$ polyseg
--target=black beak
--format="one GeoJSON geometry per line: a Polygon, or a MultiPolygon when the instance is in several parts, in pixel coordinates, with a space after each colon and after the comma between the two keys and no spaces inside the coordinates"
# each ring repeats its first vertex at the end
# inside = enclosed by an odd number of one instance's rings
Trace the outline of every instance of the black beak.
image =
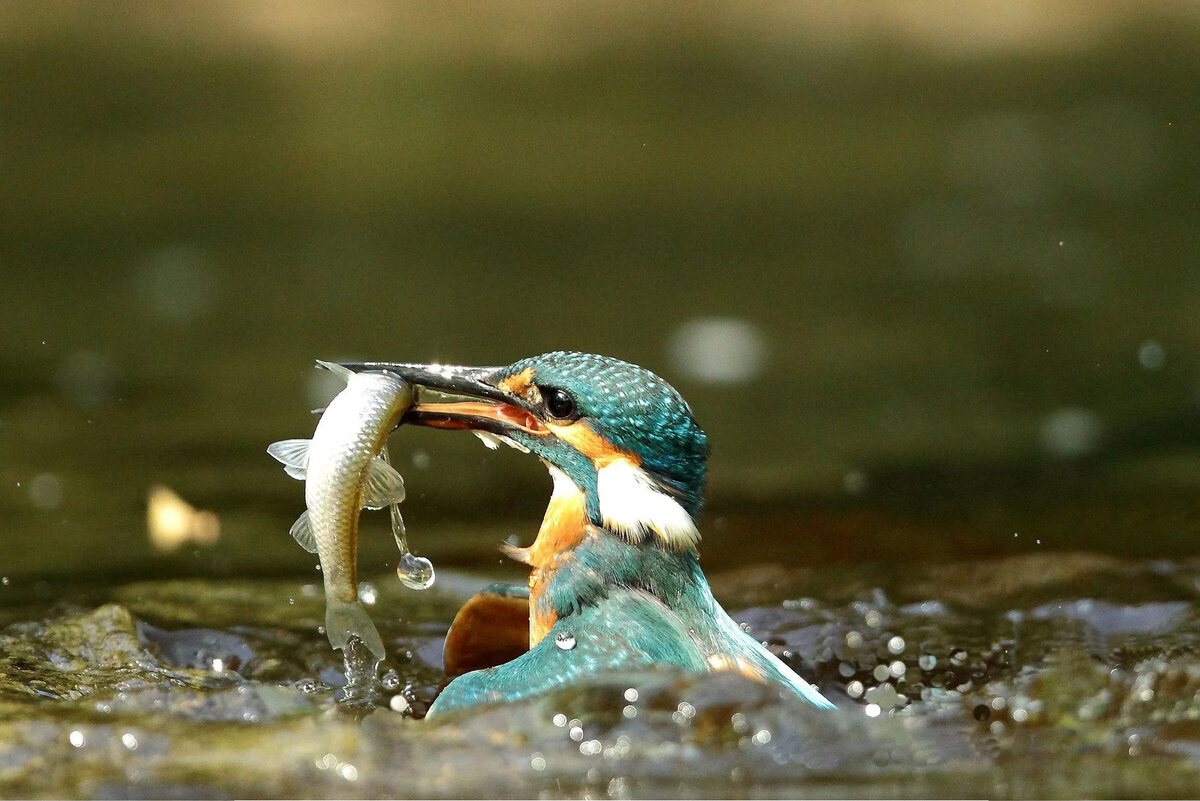
{"type": "Polygon", "coordinates": [[[419,391],[417,401],[402,417],[401,424],[414,424],[446,429],[478,430],[500,435],[510,435],[516,432],[541,435],[548,433],[533,408],[525,399],[507,392],[496,384],[496,377],[505,369],[501,367],[479,367],[433,364],[378,362],[340,362],[341,366],[355,372],[384,372],[392,374],[419,388],[464,399],[450,402],[426,402],[419,391]]]}
{"type": "Polygon", "coordinates": [[[514,399],[496,387],[492,378],[504,368],[498,367],[479,367],[433,364],[377,362],[339,362],[340,365],[355,372],[385,372],[393,374],[413,385],[447,394],[494,400],[503,403],[512,403],[514,399]]]}

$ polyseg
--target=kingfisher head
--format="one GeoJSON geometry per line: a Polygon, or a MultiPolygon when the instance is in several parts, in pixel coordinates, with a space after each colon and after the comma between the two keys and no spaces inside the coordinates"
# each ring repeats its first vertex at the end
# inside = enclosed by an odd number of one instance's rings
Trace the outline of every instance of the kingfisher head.
{"type": "Polygon", "coordinates": [[[698,539],[695,521],[701,508],[706,479],[707,439],[681,395],[659,376],[637,365],[600,355],[560,351],[524,359],[506,367],[472,367],[374,362],[345,364],[352,370],[384,370],[422,388],[418,401],[401,421],[440,428],[473,430],[493,445],[498,441],[537,455],[550,469],[557,490],[582,493],[589,522],[637,542],[651,542],[673,549],[692,548],[698,539]]]}

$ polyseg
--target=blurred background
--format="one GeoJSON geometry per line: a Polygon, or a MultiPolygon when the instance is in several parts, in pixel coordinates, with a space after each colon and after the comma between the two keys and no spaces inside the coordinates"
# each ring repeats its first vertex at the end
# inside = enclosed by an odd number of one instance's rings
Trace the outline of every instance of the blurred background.
{"type": "MultiPolygon", "coordinates": [[[[502,363],[560,347],[609,354],[650,367],[680,388],[713,441],[703,555],[710,571],[773,562],[786,568],[957,560],[1044,550],[1164,557],[1192,554],[1200,527],[1200,102],[1200,5],[1184,2],[830,2],[730,4],[610,3],[7,3],[0,6],[0,575],[9,578],[104,580],[162,575],[311,574],[314,560],[287,537],[303,493],[264,452],[272,440],[308,436],[336,384],[312,367],[314,358],[502,363]],[[147,498],[156,485],[170,488],[158,510],[196,538],[171,551],[147,534],[147,498]]],[[[390,446],[410,488],[405,510],[413,547],[441,565],[504,571],[494,546],[508,536],[529,543],[550,489],[542,466],[514,452],[487,453],[468,435],[401,428],[390,446]]],[[[384,515],[364,516],[364,572],[389,570],[396,560],[384,515]]]]}

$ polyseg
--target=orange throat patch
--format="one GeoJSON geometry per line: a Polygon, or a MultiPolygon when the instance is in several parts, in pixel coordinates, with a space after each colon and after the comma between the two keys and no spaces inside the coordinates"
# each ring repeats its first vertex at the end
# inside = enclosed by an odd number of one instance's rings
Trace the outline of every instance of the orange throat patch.
{"type": "Polygon", "coordinates": [[[553,626],[557,619],[553,611],[539,603],[540,597],[560,566],[572,557],[572,552],[583,540],[589,528],[584,497],[564,475],[555,476],[555,491],[551,498],[543,521],[533,545],[526,548],[506,547],[502,549],[511,558],[529,565],[532,569],[529,580],[530,636],[530,647],[535,646],[553,626]]]}

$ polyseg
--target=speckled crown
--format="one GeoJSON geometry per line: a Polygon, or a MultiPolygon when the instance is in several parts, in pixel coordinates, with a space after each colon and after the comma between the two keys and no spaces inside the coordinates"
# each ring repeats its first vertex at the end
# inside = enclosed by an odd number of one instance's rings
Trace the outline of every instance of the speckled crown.
{"type": "Polygon", "coordinates": [[[557,351],[515,362],[503,375],[515,375],[530,369],[538,386],[560,388],[571,394],[580,413],[598,433],[617,447],[636,454],[646,470],[662,481],[665,488],[680,496],[691,513],[698,511],[705,488],[705,464],[709,451],[707,437],[696,422],[687,403],[671,385],[650,371],[637,365],[606,356],[566,351],[557,351]]]}

